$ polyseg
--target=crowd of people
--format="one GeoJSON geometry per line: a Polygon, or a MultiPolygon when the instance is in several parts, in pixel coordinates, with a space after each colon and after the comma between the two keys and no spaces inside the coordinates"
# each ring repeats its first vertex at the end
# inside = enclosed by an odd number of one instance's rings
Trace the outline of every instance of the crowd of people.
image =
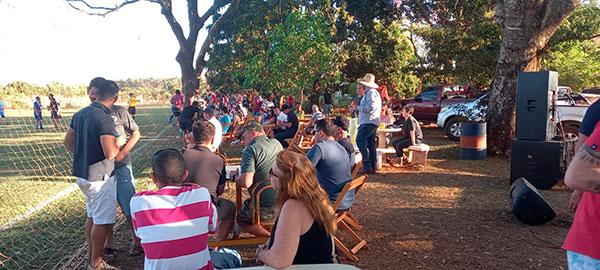
{"type": "MultiPolygon", "coordinates": [[[[338,263],[333,237],[337,226],[335,212],[348,210],[354,203],[354,192],[347,192],[337,210],[331,207],[351,179],[357,153],[350,135],[351,120],[343,116],[330,116],[334,98],[325,92],[323,113],[315,103],[307,125],[301,125],[292,97],[261,97],[258,93],[229,95],[221,92],[194,96],[186,107],[184,95],[178,90],[171,100],[172,109],[171,124],[180,127],[185,149],[162,149],[153,155],[151,177],[158,190],[136,192],[129,153],[141,136],[135,120],[135,101],[130,100],[128,109],[115,105],[119,89],[115,82],[101,78],[94,78],[87,89],[91,104],[74,115],[65,136],[64,145],[74,156],[72,174],[78,178],[77,183],[85,198],[88,217],[86,221],[86,237],[88,242],[87,269],[115,269],[104,260],[116,253],[112,230],[118,203],[127,220],[132,240],[129,256],[145,255],[145,269],[203,269],[240,267],[241,260],[236,251],[225,249],[208,249],[208,240],[220,241],[235,237],[234,228],[236,223],[246,232],[259,237],[269,237],[269,241],[256,249],[256,261],[275,267],[283,267],[293,264],[338,263]],[[226,172],[225,160],[218,154],[223,135],[230,133],[243,145],[239,172],[226,172]],[[248,190],[249,197],[237,212],[235,203],[222,197],[228,179],[248,190]],[[306,154],[290,147],[288,139],[293,138],[300,132],[312,136],[312,145],[306,154]],[[256,221],[274,224],[270,231],[256,221]]],[[[357,80],[357,98],[350,109],[359,124],[356,140],[363,162],[362,173],[375,173],[375,130],[390,112],[382,107],[382,102],[372,73],[357,80]]],[[[393,143],[402,157],[402,148],[422,141],[422,130],[411,116],[412,110],[408,106],[402,114],[408,128],[405,138],[393,143]]]]}

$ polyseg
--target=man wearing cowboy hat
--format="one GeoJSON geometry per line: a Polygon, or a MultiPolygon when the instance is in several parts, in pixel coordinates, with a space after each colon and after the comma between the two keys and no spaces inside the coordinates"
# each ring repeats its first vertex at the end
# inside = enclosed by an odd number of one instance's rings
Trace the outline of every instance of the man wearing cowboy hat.
{"type": "Polygon", "coordinates": [[[360,105],[354,105],[354,110],[358,111],[358,122],[359,126],[356,141],[358,147],[363,158],[363,167],[361,173],[374,173],[376,169],[376,147],[375,140],[377,128],[380,124],[380,117],[382,105],[382,101],[379,93],[376,89],[380,87],[375,82],[375,75],[368,73],[361,78],[357,78],[357,93],[361,100],[360,105]]]}

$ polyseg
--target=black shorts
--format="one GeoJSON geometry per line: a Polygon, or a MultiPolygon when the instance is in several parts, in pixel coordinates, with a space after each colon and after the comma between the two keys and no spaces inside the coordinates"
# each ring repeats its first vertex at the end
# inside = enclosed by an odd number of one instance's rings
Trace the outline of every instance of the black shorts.
{"type": "Polygon", "coordinates": [[[177,107],[176,107],[171,111],[173,111],[173,115],[176,115],[174,116],[179,117],[182,111],[182,109],[177,107]]]}
{"type": "Polygon", "coordinates": [[[192,132],[192,128],[194,123],[194,121],[189,119],[182,119],[181,121],[180,119],[179,125],[181,130],[188,130],[186,131],[192,132]]]}
{"type": "Polygon", "coordinates": [[[127,108],[129,109],[127,110],[130,115],[132,115],[132,116],[136,114],[136,110],[135,106],[131,106],[127,108]]]}
{"type": "Polygon", "coordinates": [[[55,111],[51,111],[51,119],[60,119],[57,112],[55,111]]]}

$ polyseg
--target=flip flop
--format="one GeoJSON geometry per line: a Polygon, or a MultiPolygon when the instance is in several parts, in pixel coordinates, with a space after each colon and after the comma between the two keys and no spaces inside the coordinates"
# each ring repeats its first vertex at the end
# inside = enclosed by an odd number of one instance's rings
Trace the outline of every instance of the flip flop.
{"type": "Polygon", "coordinates": [[[144,254],[144,252],[142,246],[133,246],[130,250],[128,254],[128,256],[133,257],[138,256],[144,254]]]}

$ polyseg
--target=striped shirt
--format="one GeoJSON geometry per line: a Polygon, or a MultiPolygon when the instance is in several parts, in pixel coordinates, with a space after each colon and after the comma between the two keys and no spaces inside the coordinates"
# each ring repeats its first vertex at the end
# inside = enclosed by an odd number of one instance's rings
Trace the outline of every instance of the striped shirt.
{"type": "Polygon", "coordinates": [[[207,244],[208,238],[208,233],[215,233],[217,229],[218,218],[216,208],[212,203],[210,195],[207,189],[199,186],[168,186],[156,191],[145,191],[137,193],[132,197],[130,205],[133,226],[136,234],[140,239],[145,253],[145,262],[144,269],[196,269],[209,270],[213,269],[207,244]]]}

